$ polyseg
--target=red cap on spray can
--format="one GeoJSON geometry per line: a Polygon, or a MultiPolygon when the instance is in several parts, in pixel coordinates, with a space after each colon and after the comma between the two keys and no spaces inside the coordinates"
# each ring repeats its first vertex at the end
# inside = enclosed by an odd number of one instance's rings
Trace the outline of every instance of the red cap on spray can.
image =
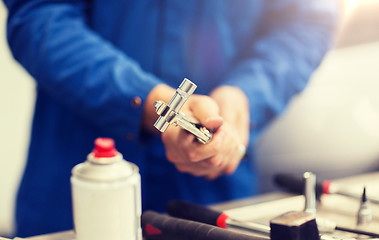
{"type": "Polygon", "coordinates": [[[106,158],[115,157],[117,154],[118,153],[115,147],[115,144],[113,139],[107,138],[97,138],[95,141],[95,147],[93,150],[94,157],[99,158],[106,158]]]}

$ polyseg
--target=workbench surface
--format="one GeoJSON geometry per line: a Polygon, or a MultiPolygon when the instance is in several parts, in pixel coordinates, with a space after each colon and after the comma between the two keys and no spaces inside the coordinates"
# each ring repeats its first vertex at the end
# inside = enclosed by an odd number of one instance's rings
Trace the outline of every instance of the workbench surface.
{"type": "MultiPolygon", "coordinates": [[[[244,221],[250,221],[269,225],[270,219],[286,212],[294,210],[301,211],[304,209],[304,197],[301,195],[296,195],[285,193],[275,192],[251,198],[219,204],[211,206],[214,209],[223,211],[233,218],[244,221]]],[[[317,217],[325,218],[336,222],[338,226],[352,228],[356,228],[356,215],[360,204],[359,200],[339,195],[334,194],[332,195],[323,195],[317,206],[317,217]]],[[[372,198],[379,199],[379,172],[367,174],[336,180],[332,182],[345,190],[359,196],[362,192],[363,187],[366,186],[367,192],[367,196],[372,198]]],[[[25,238],[31,240],[75,240],[75,235],[73,231],[66,231],[57,233],[25,238]]],[[[370,224],[358,229],[373,232],[379,234],[379,206],[376,204],[371,204],[373,218],[370,224]]],[[[337,231],[333,236],[341,238],[357,237],[356,234],[345,233],[337,231]]],[[[261,235],[263,239],[269,239],[268,237],[261,235]]]]}

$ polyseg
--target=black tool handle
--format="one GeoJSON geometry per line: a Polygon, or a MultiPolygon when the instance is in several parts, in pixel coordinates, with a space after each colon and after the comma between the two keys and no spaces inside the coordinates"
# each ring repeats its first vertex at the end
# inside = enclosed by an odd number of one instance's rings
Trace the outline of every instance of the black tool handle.
{"type": "MultiPolygon", "coordinates": [[[[274,175],[274,182],[279,186],[284,188],[290,192],[297,194],[303,194],[304,192],[305,183],[302,175],[301,174],[297,175],[295,174],[282,173],[274,175]]],[[[316,184],[316,198],[319,199],[320,197],[324,192],[323,182],[321,181],[317,181],[316,184]]]]}
{"type": "Polygon", "coordinates": [[[185,219],[204,223],[224,228],[226,228],[226,224],[225,222],[228,217],[227,215],[221,212],[213,210],[213,209],[196,204],[184,201],[178,200],[174,200],[169,202],[166,208],[167,213],[172,216],[185,219]]]}
{"type": "Polygon", "coordinates": [[[243,234],[213,226],[206,224],[172,217],[151,211],[145,211],[142,215],[141,219],[142,223],[143,235],[145,239],[150,240],[222,240],[261,240],[261,238],[256,237],[243,234]]]}

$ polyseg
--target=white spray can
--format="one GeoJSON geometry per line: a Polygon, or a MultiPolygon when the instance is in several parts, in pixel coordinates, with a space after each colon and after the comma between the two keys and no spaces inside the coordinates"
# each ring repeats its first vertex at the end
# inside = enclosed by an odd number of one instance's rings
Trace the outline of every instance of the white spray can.
{"type": "Polygon", "coordinates": [[[95,147],[92,153],[89,154],[86,161],[75,166],[72,170],[71,184],[72,192],[74,222],[76,235],[76,240],[142,240],[142,233],[140,225],[141,207],[141,189],[139,169],[135,164],[125,161],[120,153],[115,148],[114,140],[107,138],[98,138],[95,142],[95,147]]]}

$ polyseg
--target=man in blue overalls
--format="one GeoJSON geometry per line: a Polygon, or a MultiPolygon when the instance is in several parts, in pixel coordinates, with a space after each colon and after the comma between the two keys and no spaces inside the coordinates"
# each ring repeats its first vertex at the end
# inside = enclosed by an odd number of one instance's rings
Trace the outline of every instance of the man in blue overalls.
{"type": "Polygon", "coordinates": [[[169,200],[180,199],[206,204],[251,196],[256,193],[257,185],[252,158],[254,141],[273,118],[282,112],[293,95],[303,90],[312,74],[331,45],[338,18],[338,4],[332,0],[247,0],[243,1],[211,0],[178,1],[174,0],[103,1],[99,0],[4,0],[9,12],[7,35],[10,47],[14,56],[37,81],[37,96],[28,159],[18,194],[16,211],[17,229],[16,235],[21,237],[72,229],[72,215],[69,177],[73,166],[84,161],[97,137],[112,137],[124,158],[139,165],[142,179],[143,208],[162,211],[169,200]],[[180,128],[170,127],[161,135],[152,127],[157,117],[152,103],[157,100],[168,102],[185,76],[199,86],[196,91],[182,108],[183,112],[199,119],[202,124],[215,132],[211,142],[204,145],[195,141],[194,137],[180,128]],[[239,153],[240,145],[247,148],[246,159],[239,153]]]}

